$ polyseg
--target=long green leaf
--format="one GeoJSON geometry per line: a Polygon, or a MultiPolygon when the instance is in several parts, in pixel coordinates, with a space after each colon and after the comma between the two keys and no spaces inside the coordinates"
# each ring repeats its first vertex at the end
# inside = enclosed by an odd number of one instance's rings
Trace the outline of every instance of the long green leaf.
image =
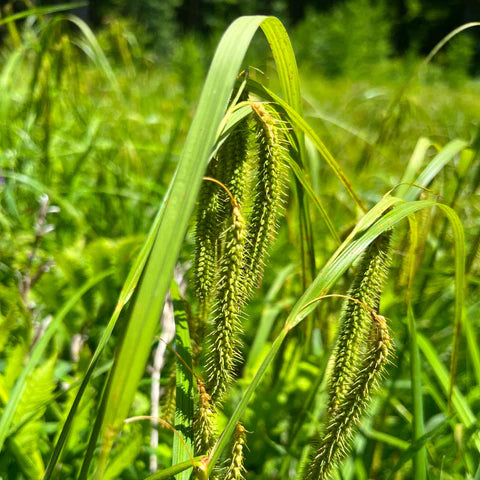
{"type": "MultiPolygon", "coordinates": [[[[188,460],[167,468],[159,471],[145,478],[145,480],[163,480],[170,479],[174,476],[192,467],[192,460],[188,460]]],[[[193,465],[196,466],[200,465],[200,462],[203,457],[198,456],[193,459],[193,465]]]]}
{"type": "Polygon", "coordinates": [[[84,21],[77,17],[69,14],[66,19],[77,26],[82,33],[89,45],[93,53],[93,57],[92,59],[104,72],[111,85],[113,90],[119,99],[123,100],[123,96],[117,79],[107,59],[94,34],[88,25],[84,21]]]}
{"type": "Polygon", "coordinates": [[[478,313],[478,308],[473,308],[465,315],[464,322],[464,326],[465,334],[469,351],[473,366],[473,370],[476,381],[478,386],[480,386],[480,348],[477,339],[476,332],[474,331],[474,327],[472,319],[479,318],[473,315],[478,313]]]}
{"type": "MultiPolygon", "coordinates": [[[[419,450],[424,449],[425,445],[443,430],[448,422],[448,419],[445,419],[438,425],[430,431],[426,433],[409,446],[407,450],[405,450],[396,464],[393,473],[389,476],[389,480],[395,478],[395,473],[409,460],[416,455],[419,450]]],[[[415,475],[415,480],[418,478],[415,475]]]]}
{"type": "Polygon", "coordinates": [[[2,25],[34,15],[45,15],[54,13],[62,11],[71,10],[79,7],[86,6],[89,2],[74,2],[70,3],[66,3],[52,6],[38,7],[30,9],[8,16],[4,19],[0,19],[0,26],[2,25]]]}
{"type": "MultiPolygon", "coordinates": [[[[423,397],[421,379],[421,364],[417,341],[417,335],[415,319],[411,303],[408,306],[408,323],[410,350],[410,367],[412,388],[413,404],[413,444],[425,435],[423,405],[423,397]]],[[[425,447],[422,445],[416,450],[413,458],[415,479],[422,480],[426,480],[427,470],[427,459],[425,447]]]]}
{"type": "Polygon", "coordinates": [[[283,100],[276,94],[265,87],[264,89],[270,97],[272,97],[286,112],[294,126],[306,134],[311,140],[329,166],[346,189],[352,198],[362,211],[367,211],[360,198],[353,188],[351,183],[338,163],[321,140],[316,134],[313,128],[308,124],[297,110],[283,100]]]}
{"type": "MultiPolygon", "coordinates": [[[[425,435],[424,420],[423,394],[422,385],[422,372],[419,349],[418,350],[416,323],[411,302],[411,295],[415,272],[415,253],[417,249],[418,241],[418,223],[414,214],[409,217],[410,227],[410,244],[408,256],[409,266],[409,274],[407,292],[407,321],[409,336],[408,340],[410,348],[410,374],[412,389],[411,388],[413,408],[413,433],[412,444],[425,435]]],[[[425,480],[427,476],[427,458],[425,446],[421,446],[415,453],[413,461],[415,479],[420,480],[425,480]]]]}
{"type": "MultiPolygon", "coordinates": [[[[414,183],[425,187],[429,185],[430,183],[446,164],[452,160],[458,153],[468,146],[468,143],[462,140],[456,139],[448,143],[431,161],[414,183]]],[[[407,201],[412,201],[419,195],[419,189],[412,185],[405,194],[404,199],[407,201]]]]}
{"type": "MultiPolygon", "coordinates": [[[[438,355],[430,341],[421,334],[417,332],[417,341],[419,347],[432,369],[446,396],[450,394],[450,385],[448,372],[442,363],[438,355]]],[[[477,419],[470,407],[466,399],[459,390],[457,386],[453,387],[452,402],[453,411],[457,414],[460,421],[464,424],[467,429],[475,426],[477,419]]],[[[480,432],[478,428],[472,436],[472,439],[476,449],[480,452],[480,432]]]]}
{"type": "Polygon", "coordinates": [[[460,33],[465,30],[476,27],[480,27],[480,22],[469,22],[458,27],[452,31],[448,33],[445,37],[440,40],[430,52],[419,67],[419,70],[425,67],[429,63],[430,63],[433,58],[452,38],[460,33]]]}
{"type": "Polygon", "coordinates": [[[429,148],[432,146],[432,142],[427,138],[421,137],[418,141],[408,163],[401,181],[401,184],[396,191],[396,195],[403,199],[405,194],[409,189],[409,183],[413,183],[418,171],[419,171],[429,148]]]}
{"type": "Polygon", "coordinates": [[[402,450],[407,450],[411,444],[399,438],[389,434],[374,429],[370,427],[363,427],[360,431],[364,436],[370,439],[392,446],[397,449],[402,450]]]}
{"type": "MultiPolygon", "coordinates": [[[[281,86],[282,94],[286,103],[301,115],[303,111],[298,70],[294,53],[289,37],[282,23],[273,16],[261,23],[261,27],[266,37],[272,52],[281,86]]],[[[310,218],[308,206],[304,198],[304,191],[301,187],[299,180],[295,183],[298,202],[298,211],[302,264],[302,279],[304,283],[314,276],[316,271],[315,250],[313,235],[313,226],[310,218]]],[[[306,163],[306,151],[304,133],[297,125],[293,124],[293,128],[298,142],[298,154],[297,161],[302,169],[306,163]]],[[[325,210],[321,209],[322,213],[328,224],[331,227],[325,210]]]]}
{"type": "MultiPolygon", "coordinates": [[[[174,308],[176,335],[175,333],[175,349],[177,353],[181,358],[177,358],[176,363],[176,408],[175,413],[174,426],[176,433],[173,437],[173,442],[172,465],[191,460],[193,449],[193,423],[194,401],[194,381],[192,372],[186,365],[192,366],[191,357],[191,347],[187,316],[184,304],[177,286],[174,281],[172,283],[171,292],[174,308]]],[[[192,469],[187,469],[174,477],[178,480],[189,480],[192,469]]]]}
{"type": "Polygon", "coordinates": [[[302,105],[298,70],[293,49],[288,35],[282,23],[276,17],[268,17],[261,22],[260,26],[267,39],[272,52],[277,69],[277,73],[280,81],[282,93],[287,103],[293,108],[301,114],[302,112],[302,105]]]}
{"type": "Polygon", "coordinates": [[[339,236],[331,219],[321,201],[315,192],[310,182],[301,168],[298,164],[287,156],[287,160],[296,177],[303,187],[307,193],[310,198],[317,207],[329,231],[336,243],[340,244],[341,242],[339,236]]]}

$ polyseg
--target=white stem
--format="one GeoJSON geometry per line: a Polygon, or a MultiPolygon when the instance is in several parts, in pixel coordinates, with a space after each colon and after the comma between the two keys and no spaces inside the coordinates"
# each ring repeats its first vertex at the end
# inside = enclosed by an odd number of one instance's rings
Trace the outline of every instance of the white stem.
{"type": "MultiPolygon", "coordinates": [[[[161,372],[165,364],[167,344],[173,341],[175,334],[175,324],[173,303],[170,295],[168,293],[160,322],[161,324],[162,339],[159,341],[154,353],[152,369],[151,370],[151,421],[152,427],[150,439],[150,445],[153,453],[158,449],[158,421],[156,420],[159,416],[160,388],[160,384],[161,372]]],[[[175,276],[177,283],[181,285],[180,290],[185,290],[185,286],[181,284],[186,270],[177,266],[175,270],[175,276]]],[[[156,454],[152,453],[149,459],[149,467],[152,474],[156,472],[158,468],[158,459],[156,454]]]]}

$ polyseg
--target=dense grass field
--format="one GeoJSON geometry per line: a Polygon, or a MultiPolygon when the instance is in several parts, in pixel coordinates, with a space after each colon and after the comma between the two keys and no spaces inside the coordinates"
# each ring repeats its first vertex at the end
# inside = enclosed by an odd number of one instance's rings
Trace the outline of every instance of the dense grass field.
{"type": "Polygon", "coordinates": [[[444,45],[433,58],[394,59],[355,75],[326,76],[314,61],[296,64],[294,53],[301,36],[289,38],[278,19],[254,17],[239,19],[224,36],[212,61],[213,49],[192,36],[180,41],[166,60],[143,48],[126,22],[116,19],[96,34],[80,19],[58,13],[49,16],[31,15],[21,22],[5,21],[0,74],[0,447],[0,479],[137,479],[141,478],[308,479],[480,479],[480,349],[478,343],[480,287],[480,82],[440,66],[444,45]]]}

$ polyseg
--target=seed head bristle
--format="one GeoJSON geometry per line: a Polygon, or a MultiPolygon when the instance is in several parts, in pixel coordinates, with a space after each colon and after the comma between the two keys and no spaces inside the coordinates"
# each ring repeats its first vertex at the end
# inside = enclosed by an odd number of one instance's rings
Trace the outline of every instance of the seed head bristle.
{"type": "Polygon", "coordinates": [[[357,301],[349,300],[343,312],[343,320],[338,337],[335,352],[335,360],[329,384],[329,401],[326,428],[317,451],[304,475],[305,480],[323,480],[330,478],[333,467],[348,453],[355,429],[362,415],[367,409],[371,392],[377,386],[391,354],[391,341],[385,318],[375,313],[379,307],[380,298],[390,261],[390,253],[391,231],[387,231],[373,242],[364,255],[349,295],[357,301]]]}

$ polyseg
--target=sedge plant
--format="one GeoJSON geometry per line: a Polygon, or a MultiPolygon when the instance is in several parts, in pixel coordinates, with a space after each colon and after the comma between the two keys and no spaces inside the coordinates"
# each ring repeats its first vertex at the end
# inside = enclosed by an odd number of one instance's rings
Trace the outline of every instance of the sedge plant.
{"type": "MultiPolygon", "coordinates": [[[[474,328],[464,310],[466,241],[462,225],[453,207],[434,198],[435,188],[450,189],[441,182],[444,169],[459,166],[460,186],[475,166],[478,144],[456,139],[443,146],[422,138],[404,171],[386,188],[375,192],[374,201],[329,150],[304,112],[295,56],[283,24],[275,17],[240,17],[227,30],[218,45],[176,167],[142,247],[137,240],[95,245],[89,267],[95,274],[75,288],[37,340],[13,349],[1,386],[0,444],[20,460],[25,478],[33,462],[37,478],[129,478],[135,473],[151,480],[165,478],[188,479],[297,478],[307,479],[352,478],[373,457],[391,456],[389,476],[402,472],[420,479],[439,468],[438,455],[426,455],[436,431],[452,430],[445,440],[461,449],[454,473],[472,479],[478,467],[479,433],[471,406],[455,382],[462,322],[467,332],[468,358],[479,363],[474,328]],[[90,300],[90,292],[102,286],[111,293],[110,277],[125,278],[109,319],[100,330],[94,352],[83,359],[76,382],[60,412],[52,392],[54,352],[44,364],[51,340],[62,330],[62,323],[71,312],[96,308],[104,296],[90,300]],[[165,402],[158,419],[137,411],[147,387],[143,379],[153,342],[161,335],[158,322],[168,290],[173,298],[176,327],[174,354],[169,356],[170,373],[163,382],[165,402]],[[426,307],[414,290],[418,276],[428,295],[437,295],[431,272],[421,271],[420,229],[430,230],[436,239],[435,221],[421,216],[444,215],[439,237],[454,245],[454,265],[442,270],[446,295],[426,307]],[[451,355],[449,370],[431,342],[417,330],[417,320],[430,308],[436,316],[444,309],[454,321],[446,324],[451,355]],[[258,28],[264,32],[276,67],[277,82],[269,85],[265,76],[246,74],[244,57],[258,28]],[[39,449],[22,453],[22,430],[47,413],[58,427],[44,460],[39,449]],[[159,430],[161,445],[154,454],[162,456],[163,466],[148,475],[142,465],[144,430],[149,423],[159,430]],[[171,277],[179,256],[191,263],[188,292],[183,299],[171,277]],[[408,394],[398,393],[396,361],[406,355],[410,366],[408,394]],[[320,171],[345,207],[342,217],[321,190],[320,171]],[[428,423],[424,400],[427,391],[442,422],[428,423]],[[118,267],[134,250],[136,256],[127,275],[118,267]],[[471,440],[457,444],[459,425],[471,432],[471,440]],[[390,422],[401,426],[398,434],[377,430],[390,422]],[[269,458],[261,467],[251,459],[259,450],[269,458]],[[28,399],[36,389],[45,394],[29,406],[28,399]],[[399,282],[388,282],[388,271],[398,274],[399,282]],[[407,219],[411,234],[407,236],[400,221],[407,219]],[[79,449],[72,445],[71,438],[83,438],[79,449]],[[285,267],[272,282],[278,263],[285,267]],[[388,416],[380,427],[373,421],[388,416]],[[12,385],[13,371],[21,372],[12,385]],[[45,380],[34,384],[32,375],[45,380]]],[[[84,50],[90,52],[109,83],[122,115],[127,101],[93,33],[79,19],[65,18],[81,30],[84,50]]],[[[30,95],[46,109],[44,92],[50,92],[50,51],[44,41],[30,95]]],[[[108,195],[112,212],[129,192],[114,188],[100,167],[94,188],[108,195]]],[[[80,226],[87,222],[57,186],[51,196],[80,226]]],[[[50,162],[60,141],[51,142],[46,136],[39,157],[52,175],[60,169],[50,162]]],[[[42,185],[11,170],[4,172],[8,188],[14,180],[41,190],[42,185]]],[[[101,122],[92,122],[83,148],[95,150],[101,122]]],[[[75,185],[84,165],[80,155],[71,171],[64,170],[68,185],[75,185]]],[[[136,152],[131,151],[123,167],[140,175],[136,152]]],[[[18,310],[18,305],[7,309],[6,329],[18,310]]],[[[65,56],[73,54],[67,36],[60,47],[65,56]]],[[[468,266],[475,276],[475,241],[468,266]]],[[[455,202],[460,196],[460,187],[454,193],[455,202]]],[[[100,220],[90,231],[101,228],[100,220]]]]}

